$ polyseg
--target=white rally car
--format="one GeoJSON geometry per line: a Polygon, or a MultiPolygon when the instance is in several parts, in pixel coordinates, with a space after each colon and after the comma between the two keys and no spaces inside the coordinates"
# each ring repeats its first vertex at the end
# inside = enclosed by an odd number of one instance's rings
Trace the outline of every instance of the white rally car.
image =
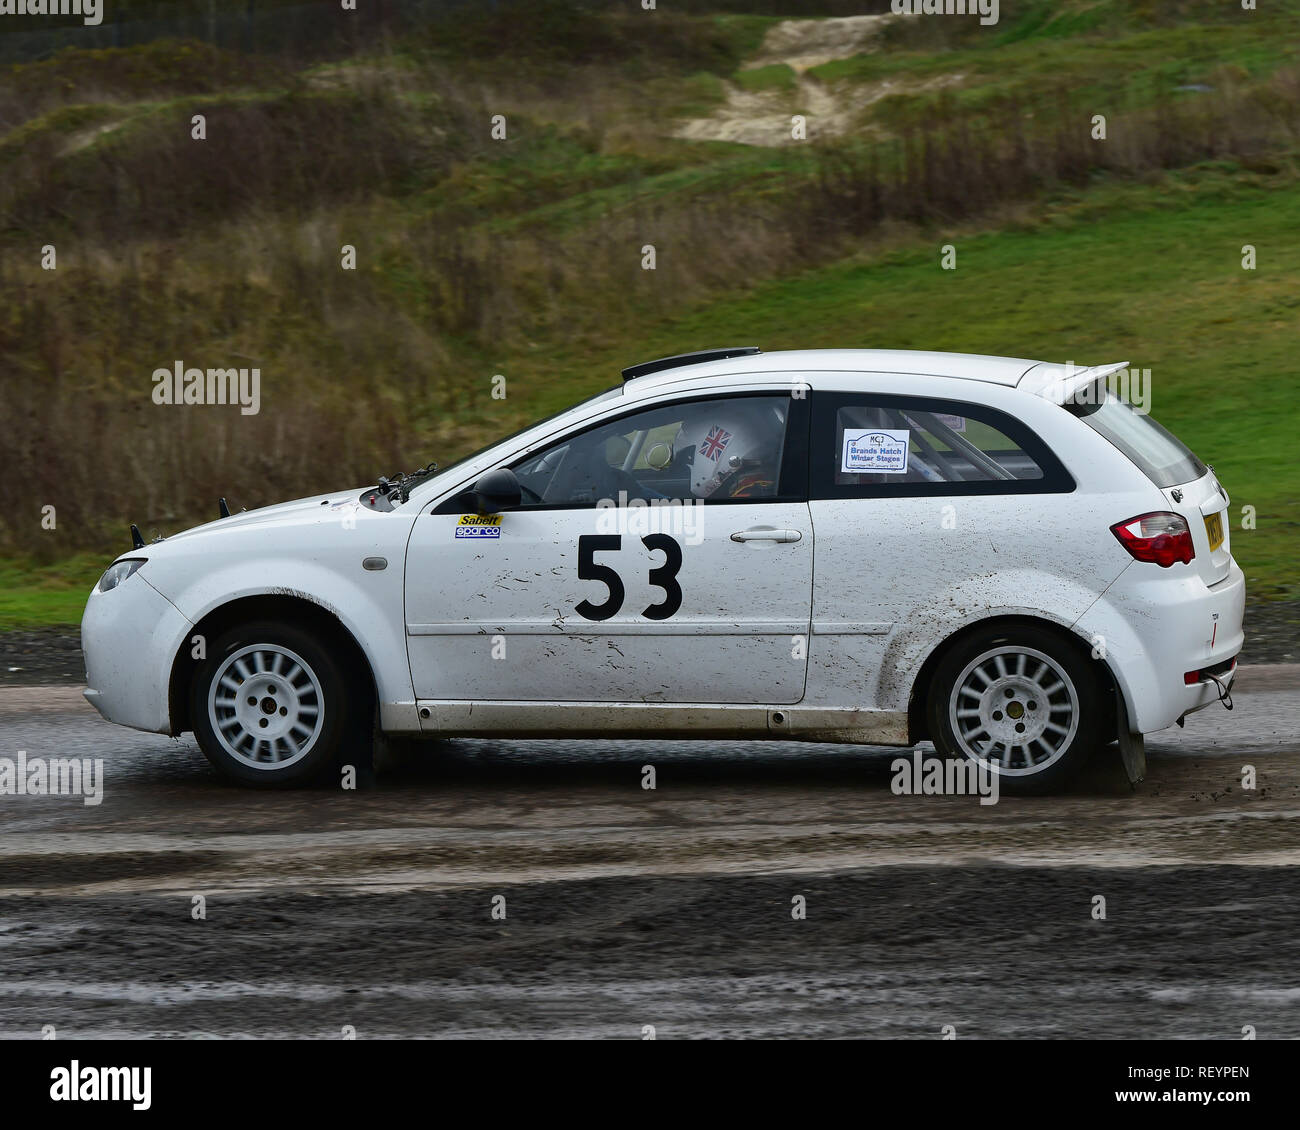
{"type": "Polygon", "coordinates": [[[135,549],[114,562],[90,596],[82,626],[89,699],[109,721],[164,734],[193,731],[204,753],[225,775],[251,785],[296,783],[367,754],[374,729],[401,736],[765,738],[907,746],[929,738],[944,755],[976,759],[997,773],[1004,792],[1054,789],[1095,749],[1117,739],[1131,778],[1143,772],[1142,737],[1228,696],[1243,638],[1244,576],[1230,554],[1226,493],[1206,465],[1173,436],[1106,388],[1116,365],[1087,369],[999,357],[879,350],[773,352],[744,348],[683,355],[625,369],[623,384],[447,467],[229,516],[147,545],[133,526],[135,549]]]}

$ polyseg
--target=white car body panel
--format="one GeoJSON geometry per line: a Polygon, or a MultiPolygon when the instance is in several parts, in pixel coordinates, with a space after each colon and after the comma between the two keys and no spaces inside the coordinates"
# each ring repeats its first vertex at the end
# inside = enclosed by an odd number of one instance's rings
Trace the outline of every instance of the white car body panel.
{"type": "MultiPolygon", "coordinates": [[[[1184,685],[1183,672],[1203,669],[1229,660],[1240,651],[1245,638],[1241,627],[1245,601],[1245,577],[1234,561],[1226,578],[1210,587],[1192,572],[1175,578],[1151,576],[1151,571],[1129,568],[1081,618],[1075,630],[1087,637],[1105,642],[1104,656],[1120,687],[1129,710],[1133,733],[1148,733],[1168,727],[1184,715],[1217,702],[1219,695],[1213,682],[1184,685]]],[[[1227,687],[1235,680],[1235,669],[1221,679],[1227,687]]]]}
{"type": "Polygon", "coordinates": [[[149,559],[139,572],[108,593],[92,593],[82,627],[91,700],[110,721],[166,733],[176,729],[167,698],[171,668],[203,619],[234,600],[265,595],[300,599],[328,612],[357,640],[373,675],[384,731],[431,734],[775,736],[909,744],[909,713],[925,663],[956,630],[995,616],[1031,617],[1071,631],[1096,652],[1115,678],[1135,734],[1159,729],[1218,697],[1213,683],[1184,686],[1182,673],[1230,659],[1241,649],[1244,579],[1226,541],[1211,554],[1203,519],[1228,505],[1212,474],[1175,492],[1160,490],[1104,438],[1052,402],[1065,370],[1026,359],[870,350],[818,350],[745,356],[649,374],[531,428],[419,484],[407,503],[385,513],[359,504],[360,488],[233,515],[123,555],[149,559]],[[601,555],[626,583],[625,608],[608,621],[572,623],[574,603],[604,599],[602,583],[577,579],[578,536],[598,531],[595,509],[511,511],[491,544],[454,539],[457,515],[431,512],[492,469],[517,461],[576,430],[636,408],[677,398],[745,391],[807,390],[923,396],[982,405],[1017,418],[1065,463],[1076,485],[1069,493],[845,498],[704,508],[704,537],[684,550],[681,610],[669,620],[646,621],[637,613],[665,596],[647,577],[662,557],[625,532],[619,551],[601,555]],[[1157,509],[1187,516],[1197,548],[1193,565],[1167,569],[1133,560],[1110,532],[1111,524],[1157,509]],[[759,525],[799,532],[796,541],[736,544],[729,535],[759,525]],[[503,637],[509,662],[491,658],[495,636],[503,637]],[[388,560],[384,569],[362,568],[374,556],[388,560]]]}
{"type": "MultiPolygon", "coordinates": [[[[171,651],[164,664],[169,676],[172,662],[182,648],[189,649],[193,626],[222,605],[251,596],[298,596],[332,613],[355,638],[369,661],[380,703],[382,727],[396,731],[418,732],[402,619],[402,581],[405,546],[414,512],[377,513],[357,504],[360,489],[310,498],[224,519],[179,534],[124,556],[146,556],[150,563],[113,592],[94,595],[92,602],[135,603],[137,579],[157,587],[180,614],[167,635],[158,635],[156,648],[171,651]],[[389,567],[379,572],[362,568],[364,557],[385,556],[389,567]]],[[[162,723],[143,727],[167,732],[168,677],[156,689],[152,717],[161,711],[162,723]]],[[[83,621],[83,646],[99,635],[83,621]]],[[[96,704],[109,701],[101,694],[96,704]]]]}
{"type": "MultiPolygon", "coordinates": [[[[829,705],[866,693],[879,710],[904,711],[923,662],[935,646],[965,626],[994,616],[1029,615],[1070,628],[1132,561],[1107,529],[1116,519],[1162,507],[1161,492],[1132,468],[1115,466],[1113,448],[1100,436],[1070,418],[1052,403],[998,387],[983,387],[977,403],[1007,412],[1028,424],[1054,450],[1066,443],[1084,457],[1069,466],[1078,486],[1068,497],[1071,522],[1060,522],[1061,495],[1018,495],[1011,504],[1001,495],[814,500],[811,504],[818,543],[813,621],[814,644],[809,683],[820,704],[829,705]],[[850,586],[822,585],[822,578],[846,576],[864,541],[876,546],[873,571],[850,586]],[[839,623],[866,625],[862,632],[832,630],[839,623]],[[924,568],[917,568],[916,544],[925,544],[924,568]]],[[[925,396],[971,401],[970,389],[960,379],[936,379],[926,382],[925,396]]],[[[880,376],[869,387],[883,393],[920,393],[912,378],[880,376]]],[[[818,390],[856,391],[860,387],[853,375],[817,374],[818,390]]]]}
{"type": "Polygon", "coordinates": [[[600,580],[579,580],[575,566],[580,536],[603,534],[616,512],[590,509],[523,511],[504,514],[498,537],[456,539],[458,515],[422,513],[411,537],[407,561],[407,629],[416,696],[421,700],[495,700],[504,689],[512,700],[551,702],[595,701],[793,703],[803,698],[806,658],[792,659],[792,638],[807,635],[812,581],[813,539],[808,503],[755,504],[746,506],[702,507],[675,505],[640,512],[646,529],[696,529],[699,544],[686,544],[676,582],[682,591],[682,605],[670,619],[646,619],[640,610],[664,603],[666,591],[649,581],[651,570],[665,563],[663,550],[650,551],[640,540],[641,525],[620,535],[621,548],[599,552],[597,561],[614,569],[626,591],[619,612],[603,622],[584,619],[573,611],[579,601],[604,602],[609,591],[600,580]],[[796,542],[734,542],[730,534],[763,526],[798,532],[796,542]]]}
{"type": "Polygon", "coordinates": [[[170,732],[168,688],[173,657],[188,635],[192,622],[138,573],[107,594],[92,589],[81,625],[87,672],[85,697],[111,722],[150,732],[170,732]]]}

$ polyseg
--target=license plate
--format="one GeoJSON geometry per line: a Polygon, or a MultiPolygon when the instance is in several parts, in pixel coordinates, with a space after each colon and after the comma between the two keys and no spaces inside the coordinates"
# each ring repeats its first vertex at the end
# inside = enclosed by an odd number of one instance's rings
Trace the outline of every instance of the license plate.
{"type": "Polygon", "coordinates": [[[1222,512],[1204,516],[1204,521],[1211,551],[1218,550],[1224,539],[1222,520],[1222,512]]]}

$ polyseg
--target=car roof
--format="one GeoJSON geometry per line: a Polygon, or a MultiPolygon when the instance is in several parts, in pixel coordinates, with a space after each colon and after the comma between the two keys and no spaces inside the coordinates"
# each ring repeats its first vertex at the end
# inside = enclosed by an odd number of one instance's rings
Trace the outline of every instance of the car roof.
{"type": "Polygon", "coordinates": [[[641,397],[668,386],[688,382],[694,385],[715,378],[768,376],[775,379],[787,374],[827,372],[867,373],[964,379],[1011,387],[1062,403],[1081,388],[1128,366],[1128,362],[1083,367],[1067,361],[1064,365],[1024,358],[930,351],[859,349],[821,349],[762,352],[738,350],[712,351],[715,355],[734,354],[714,361],[693,361],[698,354],[687,354],[632,368],[655,367],[641,377],[624,370],[624,393],[641,397]]]}
{"type": "Polygon", "coordinates": [[[907,375],[924,375],[963,378],[1013,386],[1032,368],[1041,363],[1037,360],[987,355],[907,350],[866,349],[809,349],[766,352],[701,363],[687,363],[630,379],[628,385],[640,390],[680,381],[732,375],[810,371],[884,372],[907,375]]]}
{"type": "MultiPolygon", "coordinates": [[[[680,364],[624,379],[623,383],[534,425],[447,469],[462,477],[467,471],[488,466],[501,443],[540,434],[557,434],[579,423],[600,416],[619,392],[632,401],[654,400],[653,391],[685,383],[697,392],[699,381],[711,378],[773,376],[789,373],[860,372],[960,378],[1017,387],[1040,396],[1064,400],[1063,393],[1073,389],[1086,379],[1093,380],[1128,363],[1088,368],[1001,356],[930,351],[866,349],[807,349],[737,354],[717,361],[691,363],[686,355],[679,355],[680,364]]],[[[442,473],[416,488],[428,495],[446,487],[442,473]]]]}

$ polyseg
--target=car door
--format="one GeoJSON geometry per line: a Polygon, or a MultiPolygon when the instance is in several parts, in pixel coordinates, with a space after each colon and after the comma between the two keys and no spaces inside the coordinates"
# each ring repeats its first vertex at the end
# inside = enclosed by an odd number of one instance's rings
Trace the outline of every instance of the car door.
{"type": "Polygon", "coordinates": [[[427,508],[415,522],[408,550],[405,581],[408,644],[416,695],[420,700],[792,704],[803,696],[812,587],[812,527],[807,501],[807,399],[784,393],[682,398],[581,429],[508,462],[522,484],[523,504],[500,515],[471,515],[456,494],[427,508]],[[727,488],[701,500],[690,489],[701,459],[724,465],[737,460],[741,492],[727,488]],[[759,419],[773,465],[761,471],[741,456],[735,419],[759,419]]]}
{"type": "MultiPolygon", "coordinates": [[[[810,504],[817,533],[811,660],[824,678],[818,692],[883,709],[906,710],[912,666],[928,648],[980,613],[1033,612],[1049,590],[1053,613],[1068,624],[1114,579],[1113,558],[1079,553],[1077,541],[1056,535],[1063,497],[1076,489],[1071,475],[1030,427],[1006,413],[972,402],[866,392],[815,392],[811,439],[810,504]],[[1044,578],[1061,581],[1047,591],[1044,578]]],[[[1075,503],[1072,513],[1085,517],[1084,505],[1075,503]]]]}

